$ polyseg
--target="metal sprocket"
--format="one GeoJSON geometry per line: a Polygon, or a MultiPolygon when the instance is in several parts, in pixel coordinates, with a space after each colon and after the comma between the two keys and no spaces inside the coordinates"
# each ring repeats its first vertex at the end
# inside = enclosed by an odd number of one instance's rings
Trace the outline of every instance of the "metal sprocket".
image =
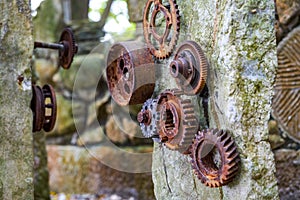
{"type": "Polygon", "coordinates": [[[73,61],[73,58],[76,53],[77,53],[78,49],[77,45],[75,42],[75,38],[73,34],[73,31],[69,28],[65,28],[61,34],[59,42],[60,43],[64,45],[64,49],[63,50],[59,50],[59,64],[65,69],[69,69],[73,61]]]}
{"type": "Polygon", "coordinates": [[[168,0],[169,4],[168,6],[162,4],[162,0],[148,0],[144,9],[143,18],[143,24],[144,34],[145,40],[150,51],[156,58],[161,59],[166,58],[170,56],[177,42],[180,28],[180,18],[178,6],[176,3],[176,0],[168,0]],[[163,13],[165,22],[165,27],[163,34],[161,35],[157,32],[158,28],[156,24],[157,17],[159,13],[163,13]],[[155,41],[159,44],[156,46],[154,42],[155,41]],[[153,10],[150,9],[154,6],[153,10]]]}
{"type": "Polygon", "coordinates": [[[158,135],[156,122],[159,120],[159,113],[157,113],[157,99],[148,99],[143,105],[143,106],[141,110],[138,114],[138,121],[139,121],[143,136],[147,138],[150,138],[154,137],[158,135]]]}

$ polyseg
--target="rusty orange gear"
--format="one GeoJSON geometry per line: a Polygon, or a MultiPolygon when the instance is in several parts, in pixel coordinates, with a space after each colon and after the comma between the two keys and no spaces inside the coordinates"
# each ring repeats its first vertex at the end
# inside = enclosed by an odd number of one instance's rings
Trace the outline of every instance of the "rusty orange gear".
{"type": "Polygon", "coordinates": [[[209,187],[218,187],[223,186],[231,182],[237,173],[239,169],[239,164],[240,160],[236,145],[235,145],[234,141],[226,131],[214,129],[207,129],[202,131],[199,131],[195,138],[191,147],[191,153],[190,155],[192,159],[191,161],[193,170],[202,183],[209,187]]]}
{"type": "Polygon", "coordinates": [[[176,80],[177,85],[183,90],[184,94],[191,95],[199,94],[203,89],[206,83],[208,67],[208,63],[206,58],[200,46],[196,42],[192,41],[186,41],[180,45],[176,51],[173,61],[170,64],[170,73],[176,80]]]}
{"type": "Polygon", "coordinates": [[[195,132],[197,132],[198,128],[198,122],[196,118],[193,106],[189,99],[182,100],[179,96],[183,93],[179,90],[175,89],[176,90],[167,90],[160,94],[158,98],[157,106],[157,110],[160,115],[160,117],[157,123],[159,135],[161,142],[165,144],[169,149],[173,150],[177,150],[182,153],[187,154],[190,146],[194,137],[195,132]]]}
{"type": "Polygon", "coordinates": [[[180,18],[178,6],[175,0],[169,0],[169,8],[162,4],[162,0],[148,0],[144,9],[143,18],[143,24],[144,34],[145,40],[150,51],[156,58],[160,59],[164,59],[170,56],[177,42],[180,28],[180,18]],[[156,20],[158,13],[163,13],[166,26],[162,35],[157,33],[156,20]],[[154,45],[156,41],[159,45],[154,45]]]}

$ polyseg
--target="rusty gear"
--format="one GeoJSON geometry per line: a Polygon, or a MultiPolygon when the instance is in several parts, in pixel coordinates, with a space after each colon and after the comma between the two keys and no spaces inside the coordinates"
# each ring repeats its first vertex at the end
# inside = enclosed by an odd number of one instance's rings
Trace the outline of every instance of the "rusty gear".
{"type": "Polygon", "coordinates": [[[118,104],[122,106],[135,104],[139,104],[143,103],[152,96],[154,90],[155,84],[155,71],[154,62],[152,58],[144,44],[136,42],[121,42],[113,45],[110,50],[108,55],[106,72],[107,80],[108,87],[111,93],[113,98],[118,104]]]}
{"type": "Polygon", "coordinates": [[[78,49],[76,42],[75,44],[75,39],[72,30],[69,28],[65,28],[62,33],[60,37],[59,43],[63,45],[64,47],[64,48],[59,50],[59,64],[65,69],[69,69],[73,60],[74,55],[77,53],[78,49]]]}
{"type": "Polygon", "coordinates": [[[208,130],[199,131],[195,138],[191,147],[192,168],[193,168],[195,173],[202,183],[209,187],[219,187],[227,184],[233,180],[239,169],[239,164],[240,160],[236,145],[233,140],[226,131],[214,129],[206,129],[208,130]]]}
{"type": "Polygon", "coordinates": [[[41,88],[38,86],[33,85],[32,88],[32,94],[31,105],[31,109],[33,113],[33,127],[32,131],[34,132],[39,131],[43,128],[44,122],[45,110],[45,106],[43,93],[41,88]]]}
{"type": "Polygon", "coordinates": [[[180,18],[178,6],[175,0],[168,0],[169,4],[168,6],[162,4],[162,0],[148,0],[144,9],[143,18],[143,24],[144,34],[145,40],[151,53],[157,58],[162,59],[169,57],[173,50],[177,42],[180,26],[180,18]],[[159,13],[162,13],[164,16],[165,24],[165,28],[163,34],[161,35],[156,31],[158,30],[157,23],[157,18],[159,13]]]}
{"type": "Polygon", "coordinates": [[[179,46],[175,53],[174,60],[170,64],[170,73],[176,80],[177,85],[183,90],[185,94],[189,95],[193,95],[198,94],[202,91],[205,85],[207,77],[208,63],[206,58],[200,46],[196,42],[192,41],[186,41],[179,46]]]}
{"type": "Polygon", "coordinates": [[[157,99],[148,99],[144,104],[141,110],[138,114],[138,120],[140,124],[141,129],[144,137],[149,138],[154,137],[158,135],[156,122],[159,118],[159,113],[157,113],[157,99]]]}
{"type": "Polygon", "coordinates": [[[161,142],[165,144],[169,149],[173,150],[177,150],[182,153],[187,153],[189,147],[193,139],[194,135],[198,129],[198,123],[195,115],[193,105],[189,99],[182,100],[180,96],[183,93],[179,90],[175,89],[176,90],[167,90],[160,94],[158,98],[158,104],[157,109],[160,114],[160,118],[157,123],[161,142]]]}
{"type": "Polygon", "coordinates": [[[53,87],[50,85],[47,84],[42,87],[44,97],[46,113],[45,111],[45,119],[43,127],[44,131],[49,132],[53,129],[56,121],[57,112],[57,108],[56,97],[53,87]],[[47,101],[48,100],[50,101],[47,101]]]}
{"type": "Polygon", "coordinates": [[[56,103],[56,98],[55,93],[51,85],[46,85],[42,88],[38,86],[33,85],[32,88],[33,95],[31,101],[31,107],[33,114],[33,127],[32,131],[35,132],[40,131],[43,129],[47,132],[51,131],[55,125],[56,119],[57,108],[56,103]]]}

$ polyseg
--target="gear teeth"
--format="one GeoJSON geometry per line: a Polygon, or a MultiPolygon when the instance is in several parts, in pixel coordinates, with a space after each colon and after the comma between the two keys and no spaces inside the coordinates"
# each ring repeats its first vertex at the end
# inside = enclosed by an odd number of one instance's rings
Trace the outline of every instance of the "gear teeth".
{"type": "Polygon", "coordinates": [[[239,164],[240,160],[238,152],[234,142],[227,132],[222,130],[218,131],[217,129],[207,129],[199,132],[193,139],[193,143],[191,147],[191,153],[190,157],[192,158],[191,164],[193,169],[195,173],[202,183],[209,187],[219,187],[227,184],[231,182],[239,171],[239,164]],[[206,166],[211,166],[211,164],[205,165],[200,163],[208,161],[203,161],[199,163],[197,161],[197,156],[202,153],[197,152],[202,149],[201,146],[206,144],[209,145],[214,144],[218,149],[220,153],[221,161],[222,164],[217,171],[217,176],[215,175],[217,169],[208,167],[206,166]]]}
{"type": "Polygon", "coordinates": [[[146,41],[147,45],[150,49],[151,54],[156,58],[161,59],[165,59],[171,56],[173,50],[177,43],[178,37],[179,37],[180,25],[180,16],[178,6],[175,0],[169,0],[171,11],[169,11],[171,16],[172,25],[170,29],[171,29],[172,35],[171,41],[166,44],[164,43],[160,44],[160,48],[158,50],[157,48],[153,46],[152,42],[150,40],[150,35],[151,35],[149,18],[151,5],[153,4],[153,0],[148,0],[148,1],[145,6],[143,14],[143,25],[145,41],[146,41]],[[162,49],[166,50],[164,51],[160,50],[162,49]]]}
{"type": "MultiPolygon", "coordinates": [[[[173,89],[171,90],[167,90],[159,95],[158,102],[159,102],[158,109],[160,109],[160,103],[164,102],[164,103],[169,101],[173,103],[171,104],[175,104],[177,105],[175,106],[180,108],[180,112],[178,114],[180,122],[179,126],[183,127],[179,128],[180,132],[173,138],[169,138],[169,139],[166,144],[167,147],[172,150],[176,150],[184,154],[186,154],[191,151],[190,150],[190,146],[194,138],[197,131],[199,125],[193,109],[193,105],[189,99],[181,99],[182,91],[182,90],[177,89],[173,89]]],[[[162,132],[164,131],[160,129],[159,133],[160,133],[162,138],[163,136],[168,134],[162,132]]],[[[158,121],[158,124],[160,124],[160,121],[158,121]]],[[[160,125],[157,126],[160,127],[160,125]]]]}
{"type": "Polygon", "coordinates": [[[183,90],[185,95],[191,95],[200,94],[203,89],[205,86],[207,78],[208,64],[208,62],[203,51],[199,45],[195,42],[189,40],[180,45],[176,51],[175,50],[175,55],[174,60],[176,60],[184,54],[184,52],[188,51],[195,60],[196,64],[193,67],[194,74],[193,77],[189,76],[186,80],[190,80],[189,84],[187,86],[183,86],[181,83],[180,78],[176,78],[177,85],[183,90]]]}
{"type": "Polygon", "coordinates": [[[150,125],[147,125],[143,123],[140,123],[140,125],[142,132],[143,136],[147,138],[150,138],[156,135],[158,135],[157,119],[159,118],[159,113],[157,113],[157,99],[148,99],[143,105],[141,111],[142,112],[149,110],[151,114],[151,121],[150,125]]]}

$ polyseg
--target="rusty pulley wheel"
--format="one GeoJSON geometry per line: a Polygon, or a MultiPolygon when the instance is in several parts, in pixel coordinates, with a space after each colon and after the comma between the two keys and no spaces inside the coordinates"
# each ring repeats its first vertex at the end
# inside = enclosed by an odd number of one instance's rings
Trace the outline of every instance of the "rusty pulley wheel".
{"type": "Polygon", "coordinates": [[[73,60],[74,55],[77,53],[78,49],[76,42],[75,44],[75,39],[72,30],[69,28],[65,28],[62,33],[60,37],[59,43],[63,45],[64,47],[64,48],[59,50],[59,64],[65,69],[69,69],[73,60]]]}
{"type": "Polygon", "coordinates": [[[173,50],[176,44],[178,38],[180,26],[180,18],[178,6],[175,0],[168,0],[169,5],[163,5],[161,0],[148,0],[144,9],[143,18],[143,24],[144,34],[145,40],[151,53],[157,58],[162,59],[169,57],[173,50]],[[166,25],[160,28],[159,29],[158,25],[159,23],[163,23],[166,25]],[[160,17],[163,19],[159,19],[159,15],[164,15],[160,17]]]}
{"type": "Polygon", "coordinates": [[[50,132],[54,127],[56,120],[57,109],[55,92],[54,91],[51,85],[46,85],[42,88],[39,86],[33,85],[32,88],[33,95],[31,101],[31,107],[33,114],[33,127],[32,131],[34,132],[41,131],[43,128],[46,132],[50,132]]]}
{"type": "Polygon", "coordinates": [[[236,145],[235,145],[234,141],[226,131],[214,129],[206,129],[208,130],[199,131],[194,140],[190,150],[191,152],[190,156],[191,156],[192,167],[195,173],[202,183],[209,187],[219,187],[227,184],[232,181],[236,174],[238,173],[240,160],[236,145]]]}
{"type": "Polygon", "coordinates": [[[177,85],[183,90],[184,94],[191,95],[199,94],[203,89],[206,83],[208,67],[208,63],[206,58],[200,46],[196,42],[192,41],[186,41],[180,45],[176,51],[173,61],[170,64],[170,73],[176,80],[177,85]]]}
{"type": "Polygon", "coordinates": [[[157,110],[160,117],[157,123],[160,138],[161,142],[165,144],[169,149],[173,150],[177,150],[182,153],[186,154],[197,130],[199,125],[195,115],[194,108],[190,100],[185,98],[184,100],[179,96],[183,93],[179,90],[176,89],[172,90],[167,90],[161,93],[158,98],[157,106],[157,110]]]}
{"type": "Polygon", "coordinates": [[[115,102],[122,106],[135,104],[139,104],[143,103],[152,96],[154,90],[155,84],[155,71],[154,62],[146,47],[145,47],[143,43],[135,42],[121,42],[113,45],[110,50],[108,55],[106,72],[107,80],[108,87],[115,102]]]}

